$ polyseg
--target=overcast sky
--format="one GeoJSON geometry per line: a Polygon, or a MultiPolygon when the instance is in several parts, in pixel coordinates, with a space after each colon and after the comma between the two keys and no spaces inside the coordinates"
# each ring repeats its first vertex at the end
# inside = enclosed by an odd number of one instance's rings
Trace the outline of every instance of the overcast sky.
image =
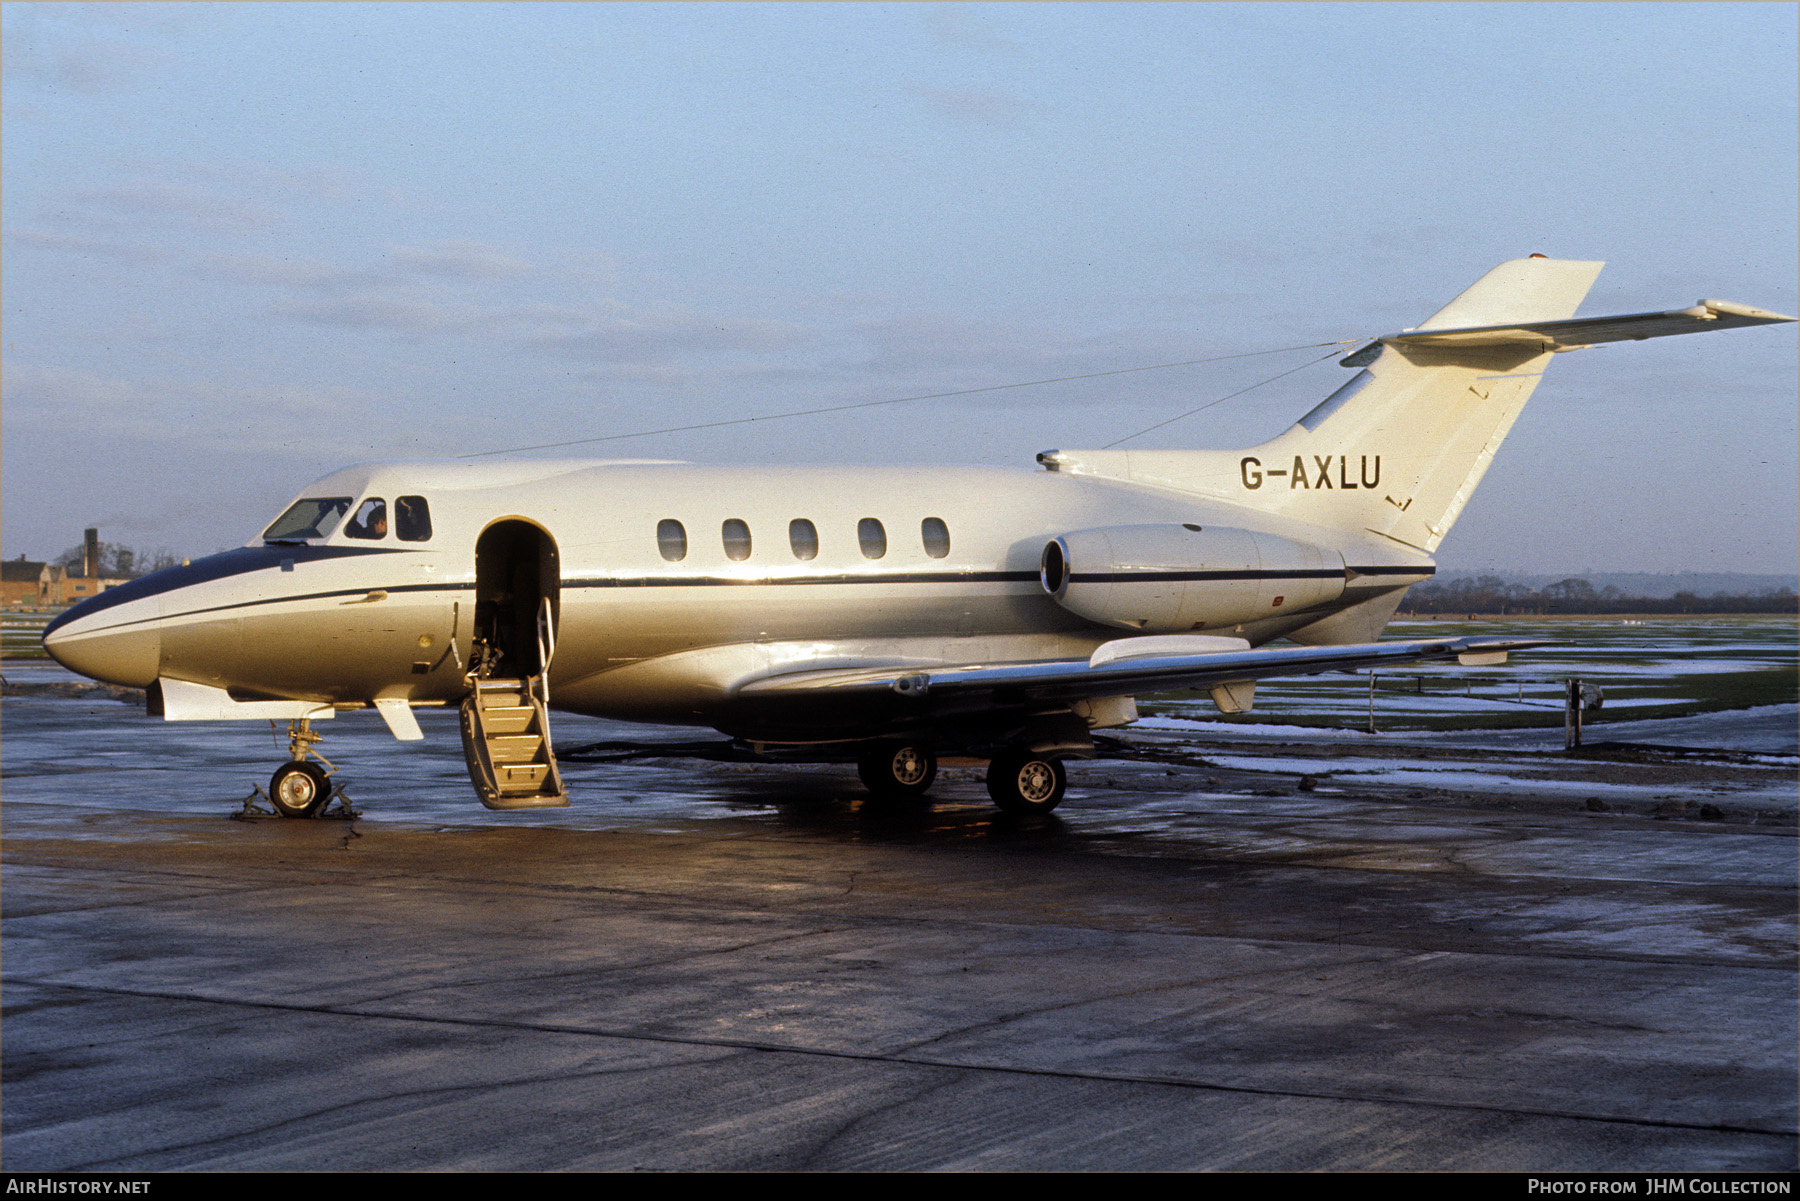
{"type": "MultiPolygon", "coordinates": [[[[352,461],[465,453],[1375,335],[1417,323],[1498,262],[1531,253],[1609,261],[1583,313],[1668,309],[1715,297],[1797,312],[1796,6],[1790,4],[1420,5],[13,4],[3,6],[4,554],[56,555],[96,523],[106,540],[197,555],[248,540],[311,479],[352,461]]],[[[1560,356],[1439,556],[1454,569],[1794,571],[1797,563],[1796,333],[1786,326],[1625,345],[1560,356]]],[[[1301,363],[1316,351],[603,444],[564,453],[766,463],[940,461],[1030,466],[1036,450],[1100,445],[1301,363]]],[[[1328,360],[1130,445],[1240,447],[1273,436],[1350,374],[1328,360]]]]}

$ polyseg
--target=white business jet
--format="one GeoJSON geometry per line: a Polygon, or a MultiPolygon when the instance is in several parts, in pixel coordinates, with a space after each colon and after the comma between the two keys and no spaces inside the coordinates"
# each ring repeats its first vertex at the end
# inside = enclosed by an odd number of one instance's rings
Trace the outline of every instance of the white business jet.
{"type": "Polygon", "coordinates": [[[135,580],[79,603],[47,627],[43,645],[64,666],[100,680],[148,689],[150,712],[169,720],[286,719],[292,758],[275,772],[269,794],[285,816],[316,815],[332,794],[311,722],[371,706],[400,740],[422,737],[413,709],[459,705],[468,768],[482,802],[495,810],[568,804],[549,738],[548,710],[715,728],[759,750],[858,761],[862,780],[877,797],[918,796],[931,785],[943,753],[987,758],[990,795],[1006,811],[1046,812],[1063,799],[1066,759],[1093,755],[1092,731],[1135,721],[1137,694],[1204,689],[1225,713],[1249,709],[1257,679],[1436,660],[1494,664],[1530,642],[1477,637],[1377,642],[1407,588],[1433,574],[1433,557],[1555,353],[1596,344],[1795,320],[1713,299],[1683,310],[1573,318],[1603,264],[1533,257],[1503,263],[1418,327],[1379,338],[1341,360],[1358,373],[1274,440],[1243,451],[1044,451],[1040,471],[885,466],[775,469],[635,461],[390,462],[350,467],[316,481],[251,544],[135,580]]]}

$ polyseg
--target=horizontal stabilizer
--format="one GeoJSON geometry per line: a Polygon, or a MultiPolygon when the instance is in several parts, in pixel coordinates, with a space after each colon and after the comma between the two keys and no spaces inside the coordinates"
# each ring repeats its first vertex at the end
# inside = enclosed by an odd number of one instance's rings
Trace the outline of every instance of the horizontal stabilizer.
{"type": "Polygon", "coordinates": [[[1727,301],[1701,300],[1689,309],[1447,329],[1423,329],[1384,336],[1377,341],[1405,350],[1520,347],[1541,351],[1563,351],[1605,342],[1633,340],[1795,321],[1796,318],[1727,301]]]}

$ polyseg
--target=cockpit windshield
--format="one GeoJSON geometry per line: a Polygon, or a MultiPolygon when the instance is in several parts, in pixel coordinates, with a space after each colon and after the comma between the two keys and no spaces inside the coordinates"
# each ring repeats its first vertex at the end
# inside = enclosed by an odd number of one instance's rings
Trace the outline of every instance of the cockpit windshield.
{"type": "Polygon", "coordinates": [[[351,506],[352,497],[332,497],[328,498],[308,498],[297,501],[263,533],[265,543],[292,543],[327,537],[351,506]]]}

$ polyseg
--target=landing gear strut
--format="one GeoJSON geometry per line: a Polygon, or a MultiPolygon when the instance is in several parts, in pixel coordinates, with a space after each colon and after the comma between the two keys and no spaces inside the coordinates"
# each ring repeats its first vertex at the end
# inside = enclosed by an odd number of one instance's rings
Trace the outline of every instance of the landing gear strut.
{"type": "Polygon", "coordinates": [[[864,784],[877,799],[890,800],[908,799],[921,796],[931,787],[937,772],[937,759],[932,750],[917,743],[907,742],[884,742],[870,745],[859,755],[858,772],[864,784]]]}
{"type": "Polygon", "coordinates": [[[1052,811],[1063,799],[1066,788],[1066,772],[1061,760],[1025,750],[1002,752],[990,762],[987,777],[989,795],[1003,811],[1020,814],[1043,814],[1052,811]]]}
{"type": "Polygon", "coordinates": [[[313,748],[323,738],[305,718],[288,722],[290,761],[276,769],[270,781],[268,796],[276,811],[283,817],[300,818],[317,816],[327,805],[334,791],[328,776],[336,768],[313,748]]]}

